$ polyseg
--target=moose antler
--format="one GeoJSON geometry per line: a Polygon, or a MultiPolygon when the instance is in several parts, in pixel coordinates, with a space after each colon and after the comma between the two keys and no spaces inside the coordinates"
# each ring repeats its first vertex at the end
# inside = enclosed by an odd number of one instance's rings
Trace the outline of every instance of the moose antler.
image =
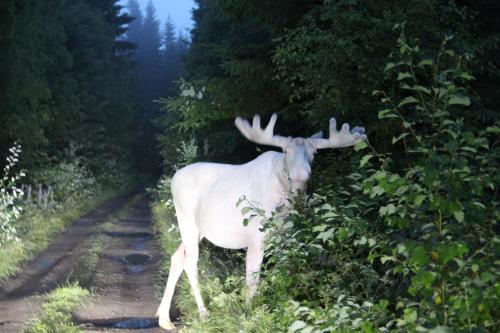
{"type": "Polygon", "coordinates": [[[351,131],[349,124],[345,123],[342,126],[341,130],[337,132],[337,124],[335,118],[331,118],[330,120],[329,139],[311,138],[310,141],[317,149],[334,148],[339,148],[346,147],[354,145],[359,142],[367,139],[367,136],[363,127],[354,127],[351,131]]]}
{"type": "Polygon", "coordinates": [[[235,120],[235,125],[244,136],[249,140],[258,144],[274,146],[284,148],[289,141],[289,138],[283,137],[278,135],[274,135],[274,128],[277,118],[276,112],[274,113],[265,129],[261,128],[260,116],[255,114],[251,127],[249,122],[241,117],[237,117],[235,120]]]}

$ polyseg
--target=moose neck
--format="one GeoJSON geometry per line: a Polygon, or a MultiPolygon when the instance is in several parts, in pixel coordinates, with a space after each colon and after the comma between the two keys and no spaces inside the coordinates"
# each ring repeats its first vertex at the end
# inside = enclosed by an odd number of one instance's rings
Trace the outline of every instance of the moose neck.
{"type": "Polygon", "coordinates": [[[291,180],[289,176],[289,170],[286,161],[286,156],[283,152],[279,154],[278,165],[275,169],[275,175],[278,180],[279,184],[280,184],[281,190],[286,198],[290,197],[291,191],[291,180]]]}
{"type": "Polygon", "coordinates": [[[290,168],[288,165],[285,153],[280,153],[279,155],[277,168],[276,166],[275,171],[275,176],[277,179],[280,186],[280,192],[282,193],[284,202],[288,203],[296,196],[300,193],[295,189],[300,188],[302,190],[306,189],[302,187],[295,183],[290,176],[290,168]]]}

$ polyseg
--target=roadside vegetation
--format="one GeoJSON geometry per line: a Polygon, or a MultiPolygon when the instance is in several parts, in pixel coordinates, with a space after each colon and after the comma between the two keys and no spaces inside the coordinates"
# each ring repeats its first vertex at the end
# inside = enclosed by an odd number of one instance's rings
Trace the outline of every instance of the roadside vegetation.
{"type": "Polygon", "coordinates": [[[73,333],[77,333],[82,331],[81,328],[74,324],[72,320],[72,313],[73,309],[82,304],[89,298],[89,291],[81,287],[76,283],[68,285],[60,287],[51,292],[42,306],[42,313],[38,318],[32,321],[24,331],[24,333],[52,333],[56,332],[73,333]]]}
{"type": "Polygon", "coordinates": [[[21,154],[21,147],[17,144],[11,150],[0,187],[1,195],[1,203],[0,216],[1,220],[0,241],[0,278],[6,278],[14,274],[19,269],[21,264],[46,248],[55,234],[61,231],[72,221],[84,215],[107,200],[120,194],[132,191],[134,185],[119,169],[105,176],[97,177],[90,172],[83,163],[78,161],[62,163],[50,169],[45,169],[32,175],[17,171],[16,165],[21,154]],[[20,184],[27,178],[33,181],[33,185],[26,185],[21,188],[20,184]]]}

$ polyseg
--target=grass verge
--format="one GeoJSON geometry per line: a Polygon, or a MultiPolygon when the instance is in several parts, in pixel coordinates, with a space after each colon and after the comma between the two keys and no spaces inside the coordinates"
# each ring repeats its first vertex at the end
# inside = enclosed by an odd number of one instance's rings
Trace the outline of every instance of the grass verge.
{"type": "Polygon", "coordinates": [[[21,238],[21,241],[16,243],[12,242],[0,248],[0,279],[4,279],[15,274],[20,268],[22,264],[47,248],[55,234],[64,230],[66,226],[74,220],[86,214],[102,204],[107,200],[120,194],[115,191],[110,191],[86,201],[82,202],[77,206],[69,207],[55,211],[47,210],[36,210],[29,212],[22,217],[17,228],[27,230],[21,238]]]}
{"type": "Polygon", "coordinates": [[[89,295],[89,291],[81,287],[76,283],[68,285],[60,287],[48,294],[46,302],[42,306],[42,312],[40,316],[29,323],[27,328],[24,331],[24,333],[74,333],[81,332],[79,326],[75,325],[72,320],[72,310],[83,303],[89,295]]]}

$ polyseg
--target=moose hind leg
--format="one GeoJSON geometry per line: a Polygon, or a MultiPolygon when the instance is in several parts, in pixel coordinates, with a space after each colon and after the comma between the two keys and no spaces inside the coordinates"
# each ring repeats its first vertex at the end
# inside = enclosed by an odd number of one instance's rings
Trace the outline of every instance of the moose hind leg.
{"type": "MultiPolygon", "coordinates": [[[[199,287],[198,276],[198,268],[199,246],[199,236],[198,232],[195,236],[193,233],[189,239],[184,242],[185,248],[185,264],[184,268],[188,277],[189,281],[191,285],[192,291],[196,301],[200,316],[202,318],[206,317],[207,311],[203,301],[199,287]]],[[[183,236],[183,241],[185,238],[183,236]]]]}
{"type": "Polygon", "coordinates": [[[181,242],[181,244],[172,256],[171,259],[170,269],[164,294],[160,305],[158,309],[156,314],[159,318],[159,326],[165,329],[174,329],[175,327],[171,322],[169,315],[172,299],[177,282],[184,269],[184,259],[185,255],[184,246],[181,242]]]}

